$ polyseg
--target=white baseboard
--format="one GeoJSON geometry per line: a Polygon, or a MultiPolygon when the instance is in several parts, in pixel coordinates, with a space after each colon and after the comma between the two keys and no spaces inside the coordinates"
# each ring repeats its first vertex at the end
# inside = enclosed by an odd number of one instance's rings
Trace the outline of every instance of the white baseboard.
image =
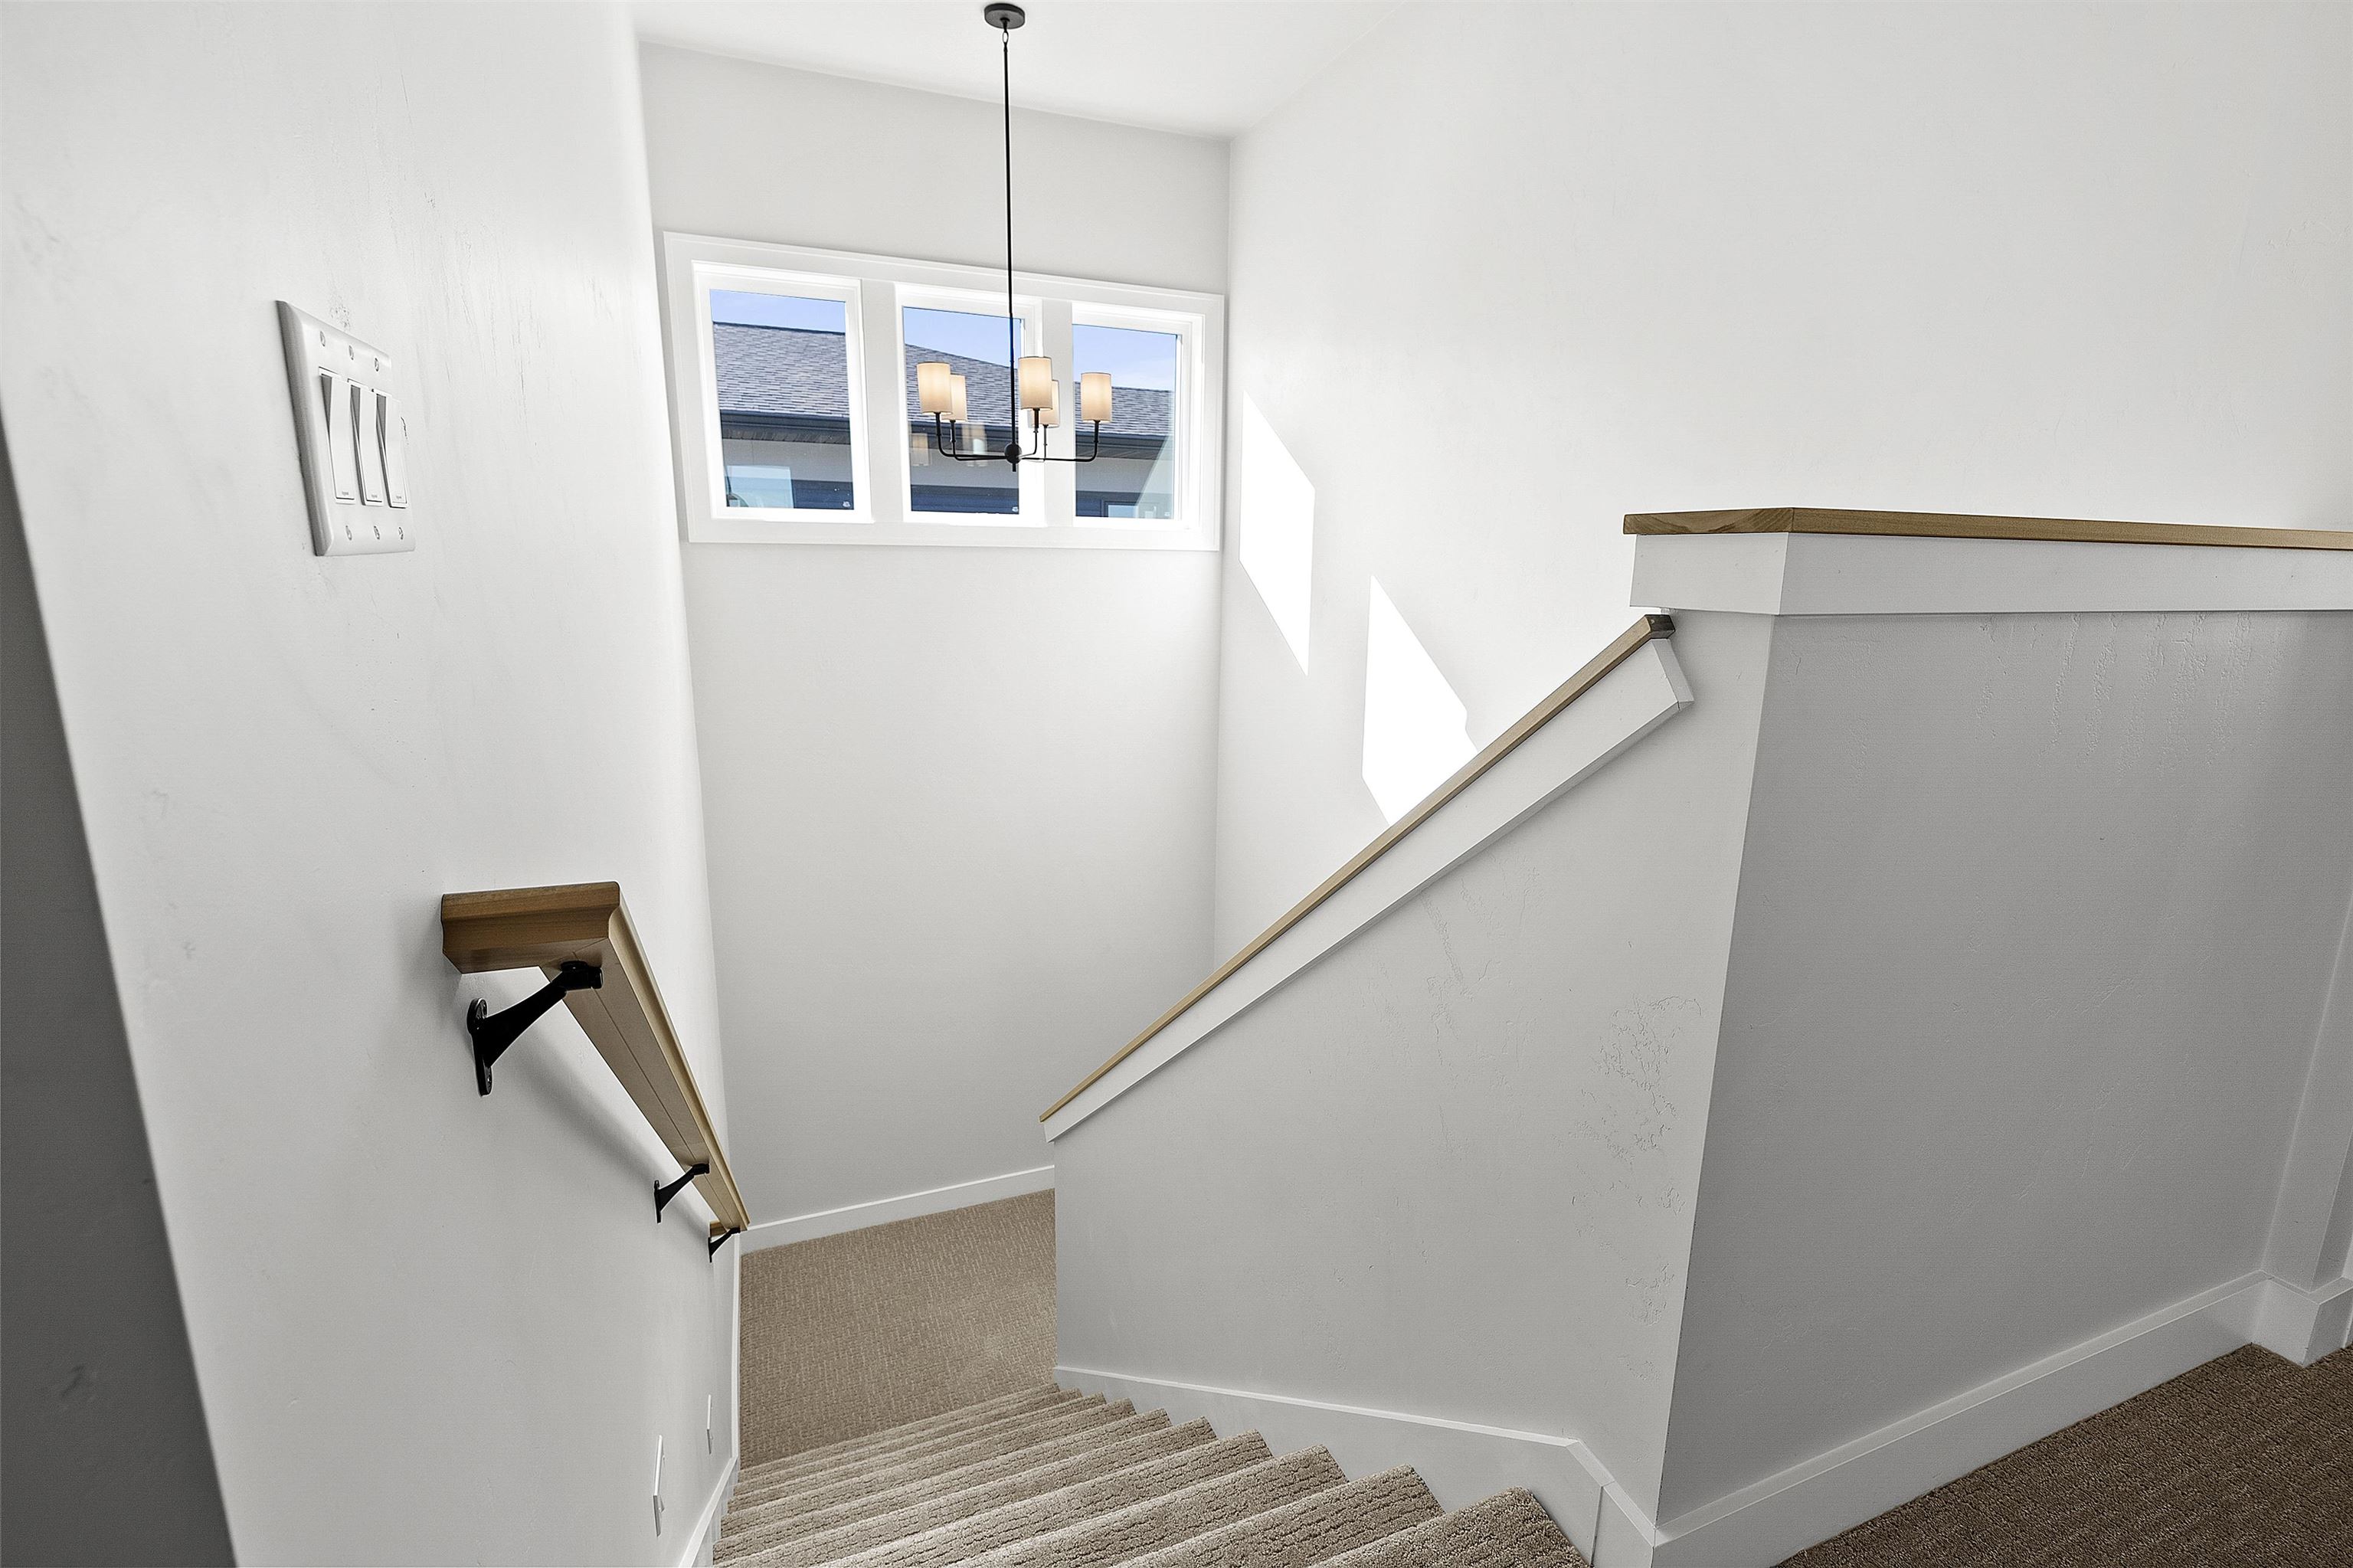
{"type": "Polygon", "coordinates": [[[2258,1272],[2201,1292],[2006,1374],[1667,1521],[1651,1531],[1651,1563],[1662,1568],[1773,1563],[2252,1340],[2253,1317],[2271,1281],[2258,1272]]]}
{"type": "Polygon", "coordinates": [[[2301,1366],[2347,1346],[2353,1329],[2353,1277],[2344,1277],[2307,1290],[2274,1277],[2266,1280],[2253,1311],[2247,1339],[2301,1366]]]}
{"type": "Polygon", "coordinates": [[[740,1245],[748,1252],[1050,1190],[1055,1185],[1055,1167],[1047,1166],[754,1224],[742,1235],[740,1245]]]}
{"type": "Polygon", "coordinates": [[[738,1474],[738,1461],[732,1457],[699,1516],[694,1533],[689,1538],[681,1555],[676,1560],[680,1568],[707,1568],[713,1563],[720,1522],[733,1492],[738,1474]]]}
{"type": "Polygon", "coordinates": [[[1221,1437],[1256,1429],[1277,1454],[1323,1445],[1348,1475],[1357,1478],[1401,1464],[1412,1464],[1441,1505],[1451,1510],[1511,1487],[1525,1487],[1539,1499],[1581,1552],[1592,1560],[1598,1515],[1608,1478],[1584,1444],[1575,1439],[1381,1410],[1140,1377],[1060,1365],[1055,1379],[1062,1386],[1134,1402],[1137,1410],[1166,1409],[1175,1423],[1206,1417],[1221,1437]]]}
{"type": "Polygon", "coordinates": [[[2259,1338],[2260,1330],[2322,1354],[2342,1343],[2353,1308],[2353,1279],[2322,1292],[2298,1292],[2258,1272],[2208,1289],[1884,1426],[1662,1524],[1630,1499],[1589,1446],[1577,1439],[1381,1410],[1065,1366],[1056,1369],[1060,1383],[1166,1410],[1176,1421],[1206,1416],[1223,1436],[1254,1427],[1279,1451],[1324,1444],[1352,1477],[1410,1463],[1450,1510],[1513,1485],[1533,1490],[1595,1568],[1728,1568],[1772,1563],[2007,1454],[2259,1338]]]}

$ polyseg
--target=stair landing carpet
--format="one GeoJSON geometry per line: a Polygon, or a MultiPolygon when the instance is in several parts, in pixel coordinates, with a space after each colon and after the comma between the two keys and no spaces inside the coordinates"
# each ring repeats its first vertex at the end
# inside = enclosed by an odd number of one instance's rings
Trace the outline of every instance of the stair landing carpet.
{"type": "Polygon", "coordinates": [[[1143,1413],[1046,1385],[745,1468],[723,1521],[714,1560],[729,1568],[1590,1568],[1531,1493],[1513,1489],[1447,1514],[1409,1467],[1351,1480],[1323,1447],[1276,1457],[1255,1431],[1219,1439],[1205,1421],[1172,1425],[1164,1411],[1143,1413]]]}

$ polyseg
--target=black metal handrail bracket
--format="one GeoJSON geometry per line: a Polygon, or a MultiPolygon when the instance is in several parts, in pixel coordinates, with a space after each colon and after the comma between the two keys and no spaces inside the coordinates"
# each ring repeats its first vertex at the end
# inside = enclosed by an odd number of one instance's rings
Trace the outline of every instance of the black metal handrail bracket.
{"type": "Polygon", "coordinates": [[[487,1097],[492,1089],[492,1064],[535,1022],[556,1004],[568,991],[602,988],[602,971],[597,966],[576,960],[565,960],[541,991],[492,1015],[480,998],[470,1003],[466,1021],[473,1049],[479,1094],[487,1097]]]}
{"type": "Polygon", "coordinates": [[[658,1223],[661,1221],[664,1211],[670,1202],[696,1178],[709,1173],[710,1166],[707,1161],[697,1163],[690,1167],[673,1181],[655,1188],[655,1211],[658,1223]]]}

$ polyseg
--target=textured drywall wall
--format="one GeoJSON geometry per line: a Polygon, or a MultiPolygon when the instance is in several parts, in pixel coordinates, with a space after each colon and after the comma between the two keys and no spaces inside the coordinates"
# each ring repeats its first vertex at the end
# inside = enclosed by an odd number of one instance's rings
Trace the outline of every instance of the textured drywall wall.
{"type": "Polygon", "coordinates": [[[1689,1244],[1770,626],[1763,618],[1697,614],[1680,624],[1674,645],[1697,700],[1690,709],[1058,1140],[1059,1360],[1065,1365],[1134,1376],[1583,1438],[1645,1509],[1654,1500],[1666,1430],[1689,1244]]]}
{"type": "MultiPolygon", "coordinates": [[[[1625,512],[1794,503],[2317,526],[2353,524],[2353,19],[2342,5],[1407,5],[1232,148],[1229,451],[1254,405],[1315,490],[1312,652],[1303,673],[1249,577],[1229,558],[1224,601],[1216,948],[1230,952],[1372,836],[1381,821],[1360,776],[1368,577],[1377,578],[1469,711],[1471,739],[1483,744],[1625,624],[1625,512]]],[[[1227,494],[1229,525],[1249,528],[1248,472],[1237,462],[1227,494]]]]}
{"type": "MultiPolygon", "coordinates": [[[[686,574],[738,1171],[755,1220],[772,1221],[1049,1164],[1036,1115],[1208,970],[1219,557],[1201,552],[686,545],[686,574]]],[[[1004,217],[995,163],[999,112],[989,104],[651,47],[643,69],[654,217],[663,229],[976,264],[1001,264],[1004,217]]],[[[1017,112],[1019,261],[1040,271],[1210,291],[1224,285],[1225,150],[1219,142],[1017,112]]]]}
{"type": "Polygon", "coordinates": [[[599,5],[16,5],[3,22],[0,392],[146,1130],[236,1555],[246,1563],[673,1561],[732,1455],[733,1248],[706,1260],[696,1199],[656,1226],[648,1199],[668,1163],[606,1067],[560,1011],[508,1053],[491,1097],[478,1097],[460,1019],[468,997],[522,995],[535,975],[460,980],[440,956],[437,900],[445,890],[619,880],[707,1097],[724,1115],[702,838],[632,43],[624,17],[599,5]],[[398,357],[412,427],[415,554],[327,560],[311,556],[273,300],[330,316],[398,357]],[[657,1436],[666,1440],[662,1533],[649,1499],[657,1436]]]}
{"type": "Polygon", "coordinates": [[[2063,1349],[2259,1267],[2327,994],[2353,865],[2353,612],[1788,618],[1776,625],[1684,1308],[1662,1516],[1679,1514],[2063,1349]]]}

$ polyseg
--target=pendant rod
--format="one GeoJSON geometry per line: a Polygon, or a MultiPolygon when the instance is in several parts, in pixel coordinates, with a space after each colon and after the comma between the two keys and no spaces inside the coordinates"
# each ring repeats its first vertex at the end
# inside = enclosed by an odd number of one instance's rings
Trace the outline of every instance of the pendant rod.
{"type": "Polygon", "coordinates": [[[1008,406],[1013,450],[1018,451],[1019,362],[1014,287],[1012,164],[1009,82],[1009,27],[1000,24],[1003,93],[1006,207],[1008,329],[1008,406]]]}

